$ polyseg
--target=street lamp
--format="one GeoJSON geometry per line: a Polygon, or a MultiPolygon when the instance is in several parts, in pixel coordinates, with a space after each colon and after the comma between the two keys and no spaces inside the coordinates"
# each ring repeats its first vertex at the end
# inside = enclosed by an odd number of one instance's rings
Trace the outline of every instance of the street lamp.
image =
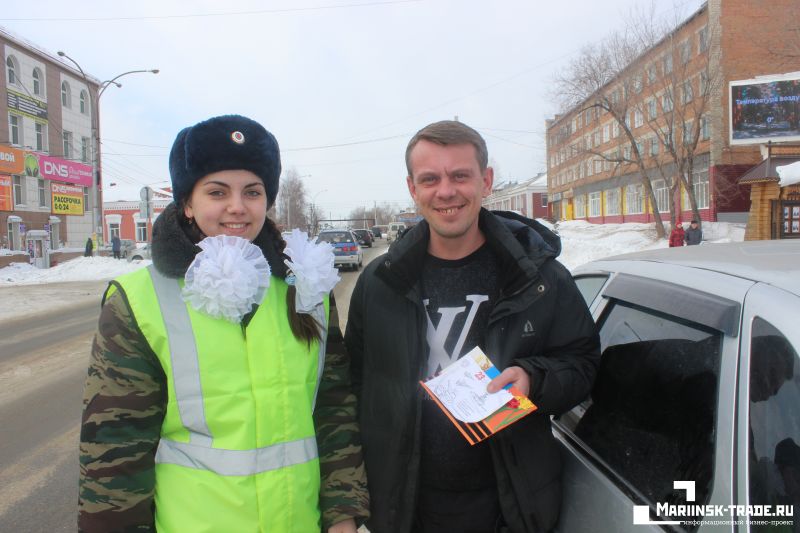
{"type": "Polygon", "coordinates": [[[100,173],[99,144],[99,98],[110,84],[122,87],[116,80],[124,75],[142,72],[158,73],[159,69],[128,71],[98,85],[100,89],[96,101],[87,75],[82,68],[79,63],[62,51],[58,51],[57,55],[70,61],[80,72],[88,89],[90,100],[90,126],[92,138],[92,167],[93,175],[91,196],[93,200],[92,217],[92,225],[97,236],[98,245],[103,244],[103,233],[101,217],[101,210],[98,185],[100,173]]]}
{"type": "Polygon", "coordinates": [[[320,194],[328,191],[327,189],[323,189],[313,195],[311,205],[312,230],[315,235],[319,232],[317,227],[318,221],[316,217],[316,212],[315,208],[316,204],[315,201],[317,196],[320,194]]]}

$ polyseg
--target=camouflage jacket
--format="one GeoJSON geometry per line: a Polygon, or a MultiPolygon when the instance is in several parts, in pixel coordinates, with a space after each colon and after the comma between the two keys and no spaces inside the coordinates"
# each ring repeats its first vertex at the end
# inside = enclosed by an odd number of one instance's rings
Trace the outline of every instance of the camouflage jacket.
{"type": "MultiPolygon", "coordinates": [[[[154,531],[155,454],[166,407],[166,378],[158,360],[138,326],[122,292],[117,290],[108,298],[103,307],[94,341],[85,389],[80,444],[79,530],[84,532],[117,531],[154,531]]],[[[322,481],[320,499],[323,530],[344,519],[353,518],[360,523],[368,517],[368,495],[357,425],[355,421],[356,401],[350,390],[348,369],[349,361],[345,350],[334,299],[332,294],[325,365],[314,416],[319,452],[322,481]]]]}

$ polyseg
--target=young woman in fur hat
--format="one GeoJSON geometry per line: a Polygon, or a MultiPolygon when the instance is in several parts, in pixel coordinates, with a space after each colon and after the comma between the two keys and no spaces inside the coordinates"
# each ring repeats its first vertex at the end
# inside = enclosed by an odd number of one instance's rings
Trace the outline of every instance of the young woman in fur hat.
{"type": "Polygon", "coordinates": [[[169,156],[174,202],[159,216],[153,228],[152,265],[112,281],[105,295],[86,383],[81,433],[79,530],[84,531],[273,531],[278,532],[351,531],[368,515],[368,499],[344,348],[331,291],[337,280],[331,248],[313,243],[297,230],[285,243],[275,225],[265,215],[277,196],[280,164],[277,140],[259,124],[242,116],[220,116],[180,131],[169,156]]]}

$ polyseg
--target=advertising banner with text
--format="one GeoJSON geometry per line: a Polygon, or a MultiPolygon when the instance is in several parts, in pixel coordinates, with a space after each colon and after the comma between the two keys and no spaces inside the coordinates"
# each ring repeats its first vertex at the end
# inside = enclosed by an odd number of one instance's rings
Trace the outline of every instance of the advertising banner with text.
{"type": "Polygon", "coordinates": [[[84,201],[83,188],[80,186],[69,185],[58,183],[51,183],[52,197],[52,214],[80,215],[84,215],[84,201]]]}
{"type": "Polygon", "coordinates": [[[11,176],[5,175],[0,175],[0,211],[13,211],[13,196],[12,180],[11,176]]]}
{"type": "Polygon", "coordinates": [[[38,174],[42,177],[46,179],[79,185],[88,187],[92,187],[92,166],[45,155],[38,155],[38,174]]]}
{"type": "Polygon", "coordinates": [[[6,146],[0,146],[0,172],[11,174],[22,174],[24,167],[24,151],[6,146]]]}

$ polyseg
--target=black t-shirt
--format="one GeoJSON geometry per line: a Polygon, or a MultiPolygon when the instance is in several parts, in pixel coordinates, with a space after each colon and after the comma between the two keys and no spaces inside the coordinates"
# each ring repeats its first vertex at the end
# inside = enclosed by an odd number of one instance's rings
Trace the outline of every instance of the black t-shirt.
{"type": "MultiPolygon", "coordinates": [[[[423,399],[419,496],[415,532],[492,532],[500,514],[496,483],[489,444],[485,441],[472,446],[468,443],[427,394],[423,399]]],[[[498,265],[488,245],[484,245],[467,257],[457,260],[444,260],[427,255],[423,268],[422,281],[423,300],[427,313],[428,375],[432,376],[477,346],[484,349],[489,314],[498,297],[498,265]]]]}

